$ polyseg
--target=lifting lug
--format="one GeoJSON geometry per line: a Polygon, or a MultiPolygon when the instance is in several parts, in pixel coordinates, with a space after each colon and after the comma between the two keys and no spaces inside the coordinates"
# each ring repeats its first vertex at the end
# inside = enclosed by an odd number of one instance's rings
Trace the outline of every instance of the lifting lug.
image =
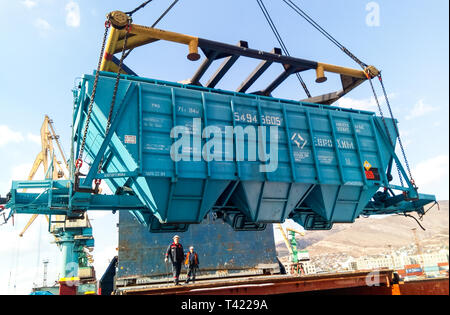
{"type": "Polygon", "coordinates": [[[131,24],[131,17],[129,16],[125,13],[121,11],[112,11],[114,12],[110,12],[107,16],[107,19],[111,24],[113,27],[120,30],[125,28],[126,27],[130,24],[131,24]]]}
{"type": "Polygon", "coordinates": [[[364,70],[365,74],[366,72],[367,77],[371,79],[377,77],[380,73],[380,71],[374,66],[367,66],[364,70]]]}

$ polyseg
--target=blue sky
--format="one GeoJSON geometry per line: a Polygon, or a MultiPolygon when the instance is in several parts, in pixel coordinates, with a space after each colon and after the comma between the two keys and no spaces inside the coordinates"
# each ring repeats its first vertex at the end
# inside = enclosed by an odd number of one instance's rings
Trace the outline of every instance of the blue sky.
{"type": "MultiPolygon", "coordinates": [[[[24,180],[39,149],[39,130],[46,113],[53,119],[66,151],[69,152],[70,129],[72,110],[72,89],[75,79],[95,69],[98,58],[105,14],[113,10],[131,10],[142,1],[94,0],[1,0],[0,5],[0,26],[3,30],[3,44],[0,53],[1,66],[0,87],[0,194],[4,195],[9,190],[11,178],[24,180]]],[[[296,1],[325,28],[365,62],[376,66],[383,71],[383,75],[415,178],[421,192],[436,194],[439,199],[448,199],[449,166],[448,81],[448,1],[388,0],[374,1],[379,7],[379,26],[370,26],[366,24],[367,15],[373,12],[365,8],[371,1],[352,0],[340,1],[327,0],[305,1],[296,1]]],[[[247,40],[252,48],[271,50],[277,43],[254,0],[181,0],[158,26],[169,30],[229,43],[247,40]]],[[[26,293],[31,285],[30,278],[39,278],[42,258],[50,258],[50,278],[56,279],[58,252],[47,234],[44,218],[35,224],[22,241],[15,237],[28,218],[23,216],[16,219],[15,226],[0,227],[0,237],[11,241],[0,249],[0,293],[26,293]],[[13,283],[17,284],[16,292],[12,288],[13,283]],[[35,248],[41,248],[39,256],[35,248]]],[[[292,55],[308,59],[358,68],[356,64],[291,11],[281,0],[265,0],[266,4],[292,55]]],[[[186,61],[186,47],[170,43],[156,43],[147,47],[136,49],[125,62],[140,75],[159,79],[177,81],[190,78],[200,63],[186,61]]],[[[92,214],[97,247],[95,253],[99,275],[116,247],[116,217],[112,215],[92,214]]],[[[339,106],[376,110],[367,82],[340,101],[339,106]]],[[[151,25],[172,1],[166,0],[155,0],[143,10],[135,14],[134,20],[136,24],[151,25]]],[[[255,65],[251,62],[240,61],[220,84],[222,89],[235,89],[255,65]]],[[[295,99],[306,98],[295,78],[290,78],[284,85],[275,91],[274,96],[295,99]]],[[[312,73],[303,76],[313,94],[330,91],[338,87],[336,77],[330,75],[328,82],[322,85],[314,84],[312,73]]],[[[254,88],[262,87],[281,70],[273,66],[254,88]]]]}

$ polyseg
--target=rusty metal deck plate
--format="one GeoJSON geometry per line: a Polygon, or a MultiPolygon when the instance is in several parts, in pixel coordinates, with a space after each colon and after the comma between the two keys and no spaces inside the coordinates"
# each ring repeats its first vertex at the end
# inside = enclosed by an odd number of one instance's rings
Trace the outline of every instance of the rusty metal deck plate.
{"type": "Polygon", "coordinates": [[[190,295],[268,295],[298,293],[327,290],[343,289],[375,286],[389,288],[392,283],[392,271],[388,270],[375,273],[361,272],[337,274],[329,274],[317,276],[306,276],[302,277],[294,276],[283,276],[279,275],[251,277],[199,282],[195,284],[186,286],[138,287],[122,288],[116,293],[130,295],[171,295],[175,294],[190,295]]]}

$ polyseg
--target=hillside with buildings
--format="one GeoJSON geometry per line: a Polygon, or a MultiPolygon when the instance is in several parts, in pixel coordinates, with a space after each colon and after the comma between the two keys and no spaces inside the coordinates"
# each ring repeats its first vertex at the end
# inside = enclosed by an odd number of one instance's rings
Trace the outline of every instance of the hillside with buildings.
{"type": "MultiPolygon", "coordinates": [[[[417,242],[423,254],[439,252],[446,248],[448,252],[449,238],[449,201],[439,201],[439,209],[436,205],[424,216],[420,223],[427,230],[423,231],[413,219],[398,215],[386,216],[379,218],[374,217],[357,219],[354,224],[336,224],[331,231],[307,231],[305,236],[297,238],[299,248],[308,250],[312,261],[322,270],[342,269],[352,260],[367,257],[381,257],[385,255],[414,255],[418,253],[417,242]]],[[[278,257],[287,257],[288,253],[284,243],[277,243],[278,257]]]]}

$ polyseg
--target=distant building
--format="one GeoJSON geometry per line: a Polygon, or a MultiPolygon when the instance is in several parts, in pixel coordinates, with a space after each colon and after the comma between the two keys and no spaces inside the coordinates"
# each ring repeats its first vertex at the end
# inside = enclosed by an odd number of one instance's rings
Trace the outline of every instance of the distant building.
{"type": "Polygon", "coordinates": [[[387,268],[388,269],[393,269],[393,261],[392,257],[388,256],[389,257],[382,257],[376,258],[364,257],[356,259],[356,260],[352,265],[352,266],[357,268],[353,270],[368,270],[383,269],[387,268]]]}
{"type": "Polygon", "coordinates": [[[438,252],[428,253],[420,255],[412,255],[400,254],[388,255],[380,257],[362,257],[349,261],[348,265],[350,270],[366,270],[389,269],[399,270],[404,269],[404,265],[412,265],[417,264],[425,267],[438,266],[438,264],[447,263],[449,258],[448,251],[442,250],[438,252]]]}
{"type": "Polygon", "coordinates": [[[434,253],[430,253],[419,255],[411,256],[411,257],[415,262],[416,263],[425,266],[435,266],[439,263],[449,262],[448,261],[448,252],[440,251],[441,252],[434,253]]]}
{"type": "Polygon", "coordinates": [[[309,261],[305,262],[302,262],[303,268],[305,275],[307,275],[316,274],[317,272],[316,265],[313,263],[309,261]]]}

